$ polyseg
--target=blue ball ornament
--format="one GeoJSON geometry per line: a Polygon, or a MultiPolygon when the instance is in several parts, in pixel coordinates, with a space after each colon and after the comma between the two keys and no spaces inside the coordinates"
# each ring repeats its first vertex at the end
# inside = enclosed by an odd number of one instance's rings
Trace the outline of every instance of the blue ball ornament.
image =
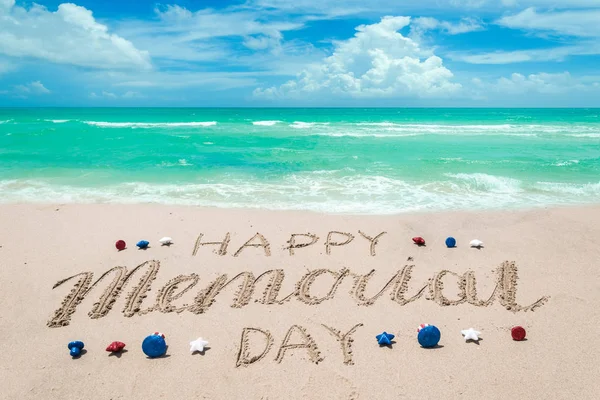
{"type": "Polygon", "coordinates": [[[456,247],[456,239],[452,237],[448,237],[445,242],[445,243],[448,248],[452,248],[456,247]]]}
{"type": "Polygon", "coordinates": [[[150,358],[154,358],[162,356],[166,354],[167,348],[166,342],[164,337],[165,336],[159,333],[154,333],[154,334],[147,336],[144,340],[142,344],[142,349],[145,354],[150,358]]]}
{"type": "Polygon", "coordinates": [[[432,325],[424,324],[419,328],[418,332],[418,336],[417,338],[420,345],[425,348],[432,348],[437,346],[439,342],[441,337],[441,333],[437,327],[432,325]]]}

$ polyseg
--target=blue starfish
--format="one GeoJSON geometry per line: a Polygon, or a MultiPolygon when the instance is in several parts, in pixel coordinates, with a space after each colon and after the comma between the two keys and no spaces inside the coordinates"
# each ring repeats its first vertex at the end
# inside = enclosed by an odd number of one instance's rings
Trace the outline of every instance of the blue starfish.
{"type": "Polygon", "coordinates": [[[396,335],[390,334],[384,331],[382,334],[376,336],[377,341],[380,346],[388,346],[392,344],[392,341],[396,335]]]}

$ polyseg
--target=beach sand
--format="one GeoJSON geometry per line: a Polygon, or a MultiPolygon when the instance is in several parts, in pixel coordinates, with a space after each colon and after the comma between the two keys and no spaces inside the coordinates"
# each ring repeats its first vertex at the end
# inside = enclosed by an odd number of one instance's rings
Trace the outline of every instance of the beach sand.
{"type": "MultiPolygon", "coordinates": [[[[151,205],[1,205],[0,210],[0,359],[3,399],[380,399],[595,399],[600,393],[599,311],[600,297],[600,207],[542,209],[529,211],[462,212],[385,216],[349,216],[255,210],[230,210],[151,205]],[[118,296],[108,290],[121,268],[84,293],[86,282],[91,284],[116,265],[131,269],[153,259],[127,281],[118,296]],[[143,338],[156,330],[165,334],[168,346],[167,357],[149,360],[140,349],[143,338]],[[438,349],[422,349],[417,342],[417,326],[422,323],[436,324],[442,334],[438,349]],[[316,244],[295,249],[293,256],[287,248],[292,234],[318,235],[316,244]],[[202,242],[222,240],[229,231],[230,239],[224,255],[218,255],[219,245],[199,246],[193,256],[198,235],[202,242]],[[86,353],[78,359],[70,358],[67,343],[72,340],[84,340],[86,353]],[[189,342],[201,336],[211,344],[205,354],[190,354],[189,342]],[[375,336],[385,331],[397,335],[392,348],[378,346],[375,336]],[[106,345],[117,340],[128,344],[120,358],[105,352],[106,345]],[[480,343],[465,343],[460,331],[472,327],[481,332],[480,343]],[[512,341],[510,329],[517,324],[526,328],[528,341],[512,341]],[[268,271],[256,284],[247,273],[222,289],[219,285],[246,271],[256,277],[268,271]],[[80,298],[62,307],[78,281],[80,298]],[[459,246],[450,250],[443,245],[446,236],[455,236],[459,246]],[[113,245],[118,238],[126,241],[129,248],[119,253],[113,245]],[[136,250],[135,243],[143,238],[151,242],[148,250],[136,250]],[[410,239],[422,235],[428,246],[416,247],[410,239]],[[158,238],[172,236],[173,246],[159,246],[158,238]],[[468,247],[473,238],[486,243],[482,250],[468,247]],[[57,282],[83,272],[94,273],[75,277],[52,289],[57,282]],[[373,237],[384,232],[375,245],[362,235],[373,237]],[[185,275],[178,288],[173,288],[174,278],[185,275]],[[197,275],[198,283],[180,296],[181,290],[194,283],[197,275]],[[260,357],[269,336],[272,346],[260,357]],[[248,338],[240,352],[243,331],[248,338]],[[253,246],[241,247],[252,238],[253,246]],[[376,296],[392,280],[386,291],[376,296]]],[[[296,244],[313,240],[306,236],[295,236],[296,244]]]]}

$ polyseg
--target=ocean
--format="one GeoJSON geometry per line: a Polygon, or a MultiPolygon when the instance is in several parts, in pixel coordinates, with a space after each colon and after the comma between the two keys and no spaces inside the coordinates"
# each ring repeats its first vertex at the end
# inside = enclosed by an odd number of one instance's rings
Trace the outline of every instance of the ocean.
{"type": "Polygon", "coordinates": [[[421,211],[524,208],[600,202],[600,109],[285,109],[69,108],[0,109],[0,201],[5,203],[30,202],[57,203],[151,203],[315,211],[332,213],[381,214],[421,211]]]}

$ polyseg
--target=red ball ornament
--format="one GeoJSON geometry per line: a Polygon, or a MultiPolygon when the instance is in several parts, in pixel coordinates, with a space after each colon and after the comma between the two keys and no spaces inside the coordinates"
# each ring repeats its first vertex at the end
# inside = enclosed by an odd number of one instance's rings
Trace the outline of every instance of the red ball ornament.
{"type": "Polygon", "coordinates": [[[126,247],[126,242],[122,240],[119,240],[115,243],[115,247],[120,251],[124,250],[126,247]]]}
{"type": "Polygon", "coordinates": [[[520,341],[524,340],[526,336],[526,332],[524,328],[520,326],[516,326],[511,329],[511,335],[514,341],[520,341]]]}

